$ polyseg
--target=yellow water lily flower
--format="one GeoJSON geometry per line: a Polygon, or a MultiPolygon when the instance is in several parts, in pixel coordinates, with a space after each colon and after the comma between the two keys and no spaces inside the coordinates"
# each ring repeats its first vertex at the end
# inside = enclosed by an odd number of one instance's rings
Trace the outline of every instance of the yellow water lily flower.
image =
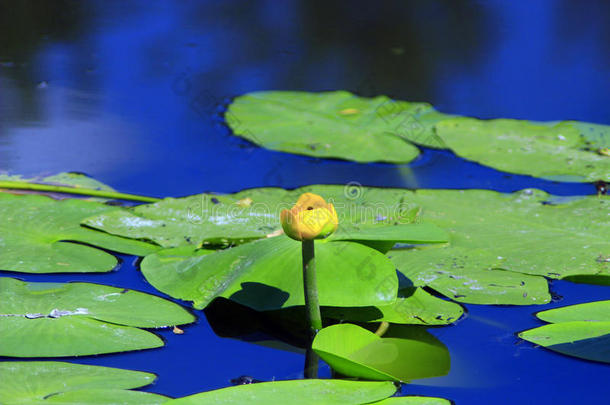
{"type": "Polygon", "coordinates": [[[321,196],[311,193],[304,193],[299,198],[296,203],[290,210],[286,209],[280,213],[280,218],[283,230],[291,238],[297,240],[308,240],[325,238],[334,232],[338,226],[338,216],[332,203],[327,203],[321,196]]]}

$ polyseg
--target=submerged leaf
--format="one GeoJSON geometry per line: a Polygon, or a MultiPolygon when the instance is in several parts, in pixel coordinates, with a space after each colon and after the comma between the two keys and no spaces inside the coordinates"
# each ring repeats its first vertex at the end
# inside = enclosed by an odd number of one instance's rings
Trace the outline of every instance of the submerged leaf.
{"type": "Polygon", "coordinates": [[[144,405],[161,404],[169,399],[159,395],[136,391],[127,390],[151,384],[155,379],[155,374],[105,367],[75,364],[63,362],[47,361],[17,362],[0,362],[0,403],[7,405],[42,403],[105,404],[140,404],[144,405]]]}
{"type": "Polygon", "coordinates": [[[0,278],[0,294],[3,298],[0,302],[0,355],[16,357],[51,357],[107,353],[150,348],[163,346],[162,340],[152,333],[136,328],[141,327],[149,328],[162,327],[190,323],[195,320],[194,316],[178,305],[159,297],[130,290],[88,283],[27,283],[11,278],[0,278]]]}

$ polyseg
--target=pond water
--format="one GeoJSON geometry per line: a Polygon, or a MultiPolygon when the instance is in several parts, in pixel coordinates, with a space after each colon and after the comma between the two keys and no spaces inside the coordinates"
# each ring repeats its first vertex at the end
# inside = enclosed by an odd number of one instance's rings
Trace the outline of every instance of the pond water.
{"type": "MultiPolygon", "coordinates": [[[[540,120],[572,119],[610,124],[610,2],[546,1],[531,2],[467,1],[457,3],[406,1],[395,7],[366,2],[337,3],[325,1],[197,2],[49,1],[0,2],[0,170],[23,174],[81,171],[124,192],[158,196],[181,196],[207,191],[232,192],[251,187],[274,186],[292,188],[308,184],[357,182],[363,185],[414,188],[482,188],[509,192],[533,186],[560,195],[595,194],[592,184],[558,183],[503,173],[457,158],[449,151],[426,150],[410,165],[362,164],[305,157],[264,150],[232,136],[222,121],[222,110],[231,97],[255,90],[349,90],[365,96],[384,94],[405,100],[430,102],[443,112],[487,118],[501,117],[540,120]]],[[[501,307],[465,305],[468,313],[456,326],[430,329],[450,350],[453,364],[449,376],[418,381],[403,387],[403,393],[446,397],[458,404],[519,403],[572,403],[606,399],[610,366],[559,355],[519,340],[515,333],[542,324],[532,316],[541,307],[501,307]]],[[[158,374],[158,382],[144,389],[176,397],[230,385],[230,380],[245,374],[260,380],[302,378],[303,354],[216,336],[200,311],[198,324],[185,327],[184,336],[162,331],[167,347],[148,351],[68,359],[75,362],[144,370],[158,374]]],[[[115,272],[99,275],[28,275],[6,272],[2,274],[30,281],[86,281],[114,285],[158,294],[137,271],[135,257],[121,256],[122,264],[115,272]]],[[[550,285],[558,300],[544,308],[610,298],[610,287],[583,285],[557,281],[550,285]]]]}

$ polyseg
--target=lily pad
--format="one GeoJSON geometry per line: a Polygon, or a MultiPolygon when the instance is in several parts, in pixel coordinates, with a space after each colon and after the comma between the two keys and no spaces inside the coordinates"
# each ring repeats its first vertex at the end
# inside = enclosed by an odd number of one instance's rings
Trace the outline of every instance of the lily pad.
{"type": "Polygon", "coordinates": [[[475,304],[516,305],[525,305],[544,304],[550,302],[551,298],[545,278],[493,268],[497,265],[498,259],[485,250],[479,249],[470,250],[457,247],[392,250],[389,256],[407,278],[416,286],[427,286],[444,295],[458,302],[475,304]]]}
{"type": "Polygon", "coordinates": [[[554,323],[576,321],[603,322],[610,322],[610,300],[605,300],[562,307],[539,312],[535,316],[544,321],[554,323]]]}
{"type": "MultiPolygon", "coordinates": [[[[175,250],[163,251],[145,257],[141,264],[141,269],[148,282],[161,291],[175,298],[192,301],[195,308],[202,309],[216,297],[225,297],[257,310],[269,310],[304,305],[302,271],[301,243],[282,235],[268,238],[213,253],[202,251],[175,250]]],[[[384,255],[375,250],[353,242],[316,241],[316,264],[320,304],[331,306],[372,306],[393,303],[396,298],[398,282],[394,266],[384,255]]]]}
{"type": "Polygon", "coordinates": [[[592,124],[568,122],[552,123],[537,123],[526,121],[508,119],[482,120],[471,118],[455,118],[444,120],[436,124],[437,133],[447,146],[459,156],[503,171],[557,180],[569,179],[570,181],[591,182],[599,180],[610,181],[610,158],[598,153],[598,149],[610,147],[610,127],[592,124]]]}
{"type": "Polygon", "coordinates": [[[344,91],[317,93],[277,91],[251,93],[236,98],[229,107],[225,116],[227,123],[235,134],[265,148],[303,155],[330,158],[338,158],[362,162],[379,161],[397,163],[407,163],[417,157],[420,151],[406,139],[424,132],[431,133],[431,126],[424,127],[419,117],[432,109],[429,104],[421,103],[396,102],[385,96],[370,99],[356,96],[344,91]]]}
{"type": "MultiPolygon", "coordinates": [[[[442,248],[393,250],[388,253],[399,270],[412,279],[418,278],[418,274],[428,274],[433,270],[443,271],[446,277],[467,275],[483,271],[498,269],[558,279],[576,275],[604,276],[610,274],[610,263],[601,259],[610,256],[610,222],[610,198],[606,196],[595,196],[559,198],[538,190],[529,189],[509,194],[480,190],[419,190],[410,194],[406,199],[422,207],[421,219],[445,229],[450,233],[449,246],[442,248]]],[[[427,284],[424,276],[417,285],[427,284]]],[[[501,276],[507,273],[494,273],[501,276]]]]}
{"type": "Polygon", "coordinates": [[[73,199],[57,201],[45,196],[33,195],[16,196],[4,193],[0,193],[0,262],[0,270],[33,273],[82,272],[104,272],[112,270],[118,262],[113,255],[83,244],[89,244],[127,254],[144,255],[155,251],[159,247],[139,241],[115,236],[82,227],[80,223],[84,218],[117,209],[100,203],[73,199]]]}
{"type": "Polygon", "coordinates": [[[571,321],[545,325],[519,333],[519,337],[523,339],[557,352],[571,356],[589,360],[610,363],[610,322],[571,321]]]}
{"type": "Polygon", "coordinates": [[[365,329],[353,324],[343,323],[324,328],[315,337],[312,346],[313,350],[336,371],[347,376],[373,380],[407,381],[415,379],[446,375],[449,371],[450,365],[449,352],[443,344],[427,332],[417,327],[409,327],[394,325],[390,326],[390,331],[395,330],[400,331],[388,337],[380,337],[365,329]]]}
{"type": "Polygon", "coordinates": [[[26,362],[19,362],[0,362],[0,402],[6,405],[29,404],[37,403],[70,404],[137,404],[148,405],[165,403],[169,398],[160,395],[137,391],[128,391],[132,388],[136,388],[151,384],[156,379],[154,374],[136,371],[51,361],[43,362],[38,361],[26,362]]]}
{"type": "Polygon", "coordinates": [[[380,405],[452,405],[451,401],[443,398],[432,397],[414,396],[406,396],[402,397],[394,397],[385,399],[381,401],[374,403],[380,405]]]}
{"type": "Polygon", "coordinates": [[[15,278],[0,278],[0,295],[4,298],[0,302],[0,356],[23,357],[54,357],[98,354],[151,348],[163,346],[163,341],[154,334],[137,328],[155,328],[190,323],[195,320],[194,316],[178,305],[159,297],[130,290],[88,283],[26,283],[15,278]]]}
{"type": "Polygon", "coordinates": [[[432,296],[421,288],[410,287],[399,290],[396,302],[392,304],[373,307],[352,308],[346,307],[328,307],[322,308],[322,316],[342,320],[357,322],[380,322],[385,321],[390,323],[434,326],[441,325],[447,325],[456,322],[463,314],[463,308],[458,304],[432,296]]]}
{"type": "Polygon", "coordinates": [[[331,405],[366,404],[386,398],[395,393],[396,387],[390,382],[367,382],[353,381],[308,379],[310,380],[278,381],[242,385],[205,392],[177,399],[167,402],[168,405],[201,405],[236,404],[246,402],[250,405],[287,404],[296,405],[326,404],[331,405]]]}
{"type": "MultiPolygon", "coordinates": [[[[25,182],[39,184],[44,184],[66,186],[73,186],[77,188],[108,191],[114,192],[116,190],[111,187],[88,176],[82,173],[72,172],[64,172],[48,176],[38,176],[26,178],[26,177],[19,175],[8,175],[10,174],[0,172],[0,182],[6,181],[19,182],[25,182]]],[[[91,200],[104,201],[108,199],[96,198],[90,198],[91,200]]],[[[1,184],[0,189],[2,189],[1,184]]]]}
{"type": "Polygon", "coordinates": [[[337,236],[343,239],[392,240],[422,243],[448,239],[442,231],[430,224],[418,224],[411,227],[404,226],[412,223],[419,212],[419,206],[404,200],[405,193],[399,190],[382,191],[378,189],[346,186],[327,186],[319,185],[305,187],[291,191],[275,188],[259,188],[226,195],[202,194],[181,198],[167,198],[155,204],[142,205],[129,209],[118,209],[93,216],[82,222],[87,226],[120,236],[151,241],[163,247],[174,247],[188,245],[199,247],[209,245],[235,244],[265,237],[281,230],[279,215],[283,209],[291,208],[301,194],[313,191],[335,205],[340,225],[337,236]]]}

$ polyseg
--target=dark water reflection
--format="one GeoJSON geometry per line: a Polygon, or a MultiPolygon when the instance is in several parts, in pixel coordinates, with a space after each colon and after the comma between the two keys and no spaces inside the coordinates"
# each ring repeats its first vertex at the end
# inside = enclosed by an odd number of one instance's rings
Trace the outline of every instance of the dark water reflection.
{"type": "MultiPolygon", "coordinates": [[[[273,89],[314,91],[344,89],[364,95],[386,94],[405,100],[430,101],[442,111],[486,118],[505,117],[540,120],[573,119],[610,124],[610,2],[600,1],[566,1],[506,2],[499,1],[408,1],[392,6],[372,2],[272,1],[248,2],[0,1],[0,169],[26,174],[75,170],[85,172],[123,191],[159,196],[181,196],[206,190],[230,191],[259,186],[295,187],[313,183],[344,183],[356,181],[367,185],[430,188],[486,188],[507,191],[536,186],[558,194],[594,193],[591,185],[555,183],[498,172],[454,157],[450,152],[427,150],[412,165],[362,164],[314,159],[258,149],[230,135],[218,117],[228,98],[251,91],[273,89]]],[[[586,396],[601,397],[610,372],[607,366],[566,358],[518,342],[513,333],[538,324],[530,315],[538,308],[496,308],[469,306],[470,316],[457,327],[433,330],[450,348],[454,363],[451,375],[406,388],[407,393],[446,396],[460,403],[531,403],[530,394],[547,403],[571,403],[586,396]]],[[[258,379],[297,378],[303,358],[298,354],[257,347],[241,341],[216,338],[204,319],[178,338],[164,332],[169,346],[163,350],[80,359],[88,363],[138,368],[157,372],[161,378],[153,390],[173,396],[227,385],[230,379],[246,373],[258,379]]],[[[82,280],[109,283],[152,291],[128,263],[119,272],[102,276],[27,276],[32,280],[82,280]]],[[[556,283],[567,304],[608,297],[608,288],[556,283]]]]}

